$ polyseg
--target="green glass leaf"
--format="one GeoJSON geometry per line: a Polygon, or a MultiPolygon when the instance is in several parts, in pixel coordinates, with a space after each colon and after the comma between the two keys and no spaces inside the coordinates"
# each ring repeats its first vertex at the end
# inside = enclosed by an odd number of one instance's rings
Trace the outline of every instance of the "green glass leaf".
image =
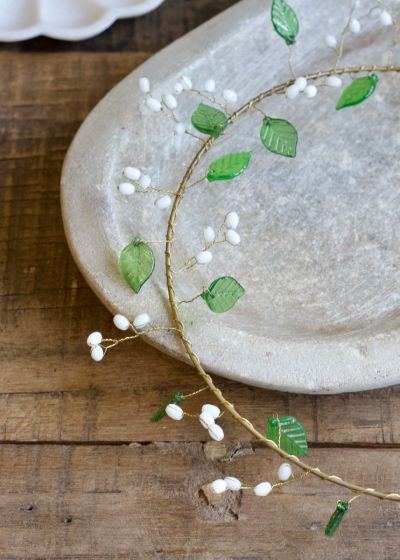
{"type": "Polygon", "coordinates": [[[201,295],[202,299],[206,302],[210,310],[216,313],[222,313],[227,311],[232,308],[239,299],[244,295],[245,291],[243,287],[232,277],[227,276],[225,277],[221,277],[213,281],[208,288],[201,295]]]}
{"type": "Polygon", "coordinates": [[[291,45],[295,43],[295,39],[299,30],[299,24],[295,11],[283,0],[273,0],[271,12],[271,18],[273,26],[278,35],[284,39],[287,45],[291,45]]]}
{"type": "Polygon", "coordinates": [[[120,273],[123,278],[137,295],[144,284],[149,278],[153,272],[155,265],[155,259],[152,249],[138,237],[135,237],[130,244],[123,249],[120,255],[119,262],[119,267],[120,273]]]}
{"type": "Polygon", "coordinates": [[[298,137],[297,132],[294,126],[286,120],[273,118],[269,117],[265,117],[260,131],[260,137],[265,148],[272,152],[282,156],[295,158],[296,152],[298,137]]]}
{"type": "Polygon", "coordinates": [[[303,425],[292,416],[284,416],[279,418],[273,417],[268,418],[268,423],[267,438],[275,442],[282,449],[288,453],[294,455],[303,456],[308,455],[307,435],[303,425]]]}
{"type": "Polygon", "coordinates": [[[338,528],[345,514],[349,509],[349,503],[339,500],[337,504],[336,508],[331,517],[325,529],[325,536],[332,537],[338,528]]]}
{"type": "Polygon", "coordinates": [[[223,112],[211,106],[201,103],[200,104],[192,115],[191,120],[193,126],[202,133],[207,134],[215,138],[217,138],[225,129],[228,123],[228,118],[223,112]]]}
{"type": "Polygon", "coordinates": [[[373,94],[374,91],[378,82],[378,77],[375,73],[370,75],[355,79],[343,92],[337,104],[336,109],[339,110],[347,107],[356,105],[364,101],[373,94]]]}
{"type": "Polygon", "coordinates": [[[209,165],[207,178],[209,182],[232,179],[244,172],[248,166],[253,152],[241,152],[239,153],[234,153],[223,156],[213,162],[209,165]]]}
{"type": "Polygon", "coordinates": [[[165,410],[166,408],[169,404],[177,404],[181,403],[184,399],[184,395],[180,392],[176,392],[173,396],[154,413],[150,419],[150,421],[154,423],[158,422],[167,415],[165,410]]]}

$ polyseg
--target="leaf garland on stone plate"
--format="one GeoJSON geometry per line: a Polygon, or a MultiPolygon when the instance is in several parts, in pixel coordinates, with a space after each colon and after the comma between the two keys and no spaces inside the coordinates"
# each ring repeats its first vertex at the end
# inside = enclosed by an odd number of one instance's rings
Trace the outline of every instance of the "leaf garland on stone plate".
{"type": "Polygon", "coordinates": [[[273,0],[271,11],[271,18],[273,26],[277,34],[284,39],[287,45],[291,45],[295,43],[296,37],[299,31],[299,24],[295,11],[283,0],[273,0]]]}
{"type": "Polygon", "coordinates": [[[335,109],[340,110],[347,107],[356,105],[364,101],[374,93],[378,81],[378,77],[375,73],[370,75],[355,79],[352,82],[342,93],[335,109]]]}
{"type": "Polygon", "coordinates": [[[211,106],[202,103],[201,102],[191,117],[192,125],[200,132],[211,136],[217,139],[225,129],[228,124],[228,118],[223,112],[211,106]]]}
{"type": "Polygon", "coordinates": [[[122,277],[137,295],[144,284],[152,274],[155,266],[155,261],[154,254],[150,246],[143,242],[137,235],[122,251],[119,258],[119,270],[122,277]]]}
{"type": "Polygon", "coordinates": [[[307,435],[304,427],[298,420],[291,416],[283,416],[281,417],[272,417],[268,418],[268,427],[266,437],[276,443],[281,449],[290,454],[300,456],[304,456],[308,455],[307,435]]]}
{"type": "Polygon", "coordinates": [[[291,123],[283,119],[278,119],[269,117],[265,117],[260,132],[260,138],[266,149],[273,153],[287,157],[295,158],[296,154],[298,136],[297,131],[291,123]]]}
{"type": "Polygon", "coordinates": [[[252,155],[251,151],[243,152],[228,154],[219,158],[210,164],[208,169],[207,180],[211,182],[222,180],[227,180],[235,178],[244,172],[248,166],[252,155]]]}
{"type": "Polygon", "coordinates": [[[225,276],[226,277],[221,277],[213,281],[208,288],[201,294],[201,298],[205,301],[210,310],[216,313],[222,313],[230,310],[243,295],[245,292],[244,288],[233,277],[225,276]]]}

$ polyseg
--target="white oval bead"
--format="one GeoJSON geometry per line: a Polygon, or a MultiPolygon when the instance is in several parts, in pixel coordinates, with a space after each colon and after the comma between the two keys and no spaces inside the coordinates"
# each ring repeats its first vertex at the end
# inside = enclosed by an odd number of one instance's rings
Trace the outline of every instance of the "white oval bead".
{"type": "Polygon", "coordinates": [[[184,124],[182,123],[177,123],[174,128],[175,134],[179,135],[183,135],[186,131],[186,128],[184,124]]]}
{"type": "Polygon", "coordinates": [[[139,179],[141,175],[141,171],[138,168],[129,166],[125,167],[123,173],[126,178],[130,180],[135,181],[139,179]]]}
{"type": "Polygon", "coordinates": [[[215,424],[213,424],[208,428],[208,432],[211,438],[216,441],[222,441],[224,438],[224,433],[222,429],[219,425],[215,424]]]}
{"type": "Polygon", "coordinates": [[[290,464],[288,463],[282,463],[279,468],[278,471],[278,476],[279,480],[283,481],[287,481],[292,475],[292,468],[290,464]]]}
{"type": "Polygon", "coordinates": [[[183,85],[179,82],[177,83],[176,83],[174,87],[174,91],[176,94],[180,94],[183,90],[183,85]]]}
{"type": "Polygon", "coordinates": [[[148,78],[144,77],[143,77],[139,79],[139,86],[140,90],[144,93],[149,93],[150,91],[150,83],[148,78]]]}
{"type": "Polygon", "coordinates": [[[154,112],[159,112],[161,109],[161,102],[156,99],[150,96],[149,95],[146,99],[146,103],[149,109],[154,112]]]}
{"type": "Polygon", "coordinates": [[[295,84],[300,92],[304,91],[307,85],[307,81],[305,77],[301,76],[296,79],[295,84]]]}
{"type": "Polygon", "coordinates": [[[171,94],[166,94],[163,98],[165,104],[169,109],[173,110],[177,108],[177,101],[175,97],[171,94]]]}
{"type": "Polygon", "coordinates": [[[232,245],[235,246],[239,245],[241,240],[240,237],[240,236],[235,230],[231,229],[230,229],[226,231],[225,236],[227,242],[232,245]]]}
{"type": "Polygon", "coordinates": [[[208,79],[205,83],[205,90],[210,93],[211,93],[215,92],[216,86],[215,80],[213,79],[208,79]]]}
{"type": "Polygon", "coordinates": [[[140,179],[139,184],[141,188],[146,189],[151,185],[152,181],[151,177],[147,175],[143,175],[140,179]]]}
{"type": "Polygon", "coordinates": [[[202,426],[206,429],[208,429],[211,425],[215,424],[215,420],[214,419],[210,414],[206,412],[202,412],[199,416],[199,420],[202,426]]]}
{"type": "Polygon", "coordinates": [[[272,488],[271,484],[268,482],[262,482],[255,486],[254,490],[254,494],[257,496],[266,496],[271,492],[272,488]]]}
{"type": "Polygon", "coordinates": [[[181,81],[181,83],[183,87],[186,91],[191,90],[193,86],[192,85],[192,80],[187,76],[182,76],[181,81]]]}
{"type": "Polygon", "coordinates": [[[113,318],[113,322],[116,328],[120,330],[125,331],[129,329],[130,325],[130,323],[128,319],[124,316],[120,314],[116,314],[113,318]]]}
{"type": "Polygon", "coordinates": [[[227,214],[224,222],[226,227],[230,229],[235,229],[238,227],[239,221],[239,217],[237,213],[233,211],[227,214]]]}
{"type": "Polygon", "coordinates": [[[91,350],[91,357],[94,361],[99,362],[103,359],[104,355],[104,351],[102,347],[98,345],[94,346],[93,346],[91,350]]]}
{"type": "Polygon", "coordinates": [[[217,479],[210,484],[210,486],[214,493],[219,494],[220,494],[224,493],[227,489],[227,485],[224,479],[217,479]]]}
{"type": "Polygon", "coordinates": [[[328,86],[337,88],[342,86],[342,81],[340,77],[336,76],[330,76],[326,79],[326,83],[328,86]]]}
{"type": "Polygon", "coordinates": [[[155,201],[155,205],[158,206],[156,207],[162,210],[167,208],[171,206],[172,202],[172,200],[170,196],[168,195],[166,195],[160,198],[155,201]]]}
{"type": "Polygon", "coordinates": [[[297,97],[299,93],[299,89],[297,85],[295,84],[293,84],[287,88],[285,94],[286,92],[286,97],[289,99],[293,99],[297,97]]]}
{"type": "Polygon", "coordinates": [[[235,491],[239,491],[241,488],[241,481],[235,477],[225,477],[224,480],[226,482],[227,488],[228,490],[235,491]]]}
{"type": "Polygon", "coordinates": [[[209,227],[204,228],[203,233],[205,241],[205,242],[209,244],[214,242],[216,235],[214,230],[211,226],[207,226],[209,227]]]}
{"type": "Polygon", "coordinates": [[[237,100],[237,93],[233,90],[227,89],[222,92],[223,97],[227,103],[235,103],[237,100]]]}
{"type": "Polygon", "coordinates": [[[149,323],[150,322],[150,318],[148,314],[146,313],[142,313],[135,317],[133,321],[133,326],[134,326],[136,330],[141,330],[145,328],[149,323]]]}
{"type": "Polygon", "coordinates": [[[215,419],[217,419],[220,415],[221,414],[220,410],[217,406],[210,404],[204,404],[202,407],[202,412],[208,413],[211,416],[215,419]]]}
{"type": "Polygon", "coordinates": [[[120,184],[119,183],[118,189],[121,194],[127,196],[134,194],[135,190],[135,186],[131,183],[124,182],[120,184]]]}
{"type": "Polygon", "coordinates": [[[331,48],[335,48],[337,45],[337,41],[335,36],[329,34],[325,36],[324,40],[327,47],[331,48]]]}
{"type": "Polygon", "coordinates": [[[182,408],[175,404],[171,403],[170,405],[169,403],[165,409],[166,414],[172,419],[178,421],[182,420],[183,416],[184,416],[184,412],[182,408]]]}
{"type": "Polygon", "coordinates": [[[304,91],[304,95],[308,98],[312,98],[316,96],[318,91],[316,86],[312,85],[310,85],[306,87],[304,91]]]}
{"type": "Polygon", "coordinates": [[[352,18],[349,25],[350,31],[354,34],[359,34],[361,30],[361,26],[359,20],[355,18],[352,18]]]}
{"type": "Polygon", "coordinates": [[[392,16],[391,15],[387,10],[383,10],[380,14],[379,18],[382,25],[387,26],[391,26],[393,22],[392,16]]]}
{"type": "Polygon", "coordinates": [[[96,346],[102,343],[103,338],[101,333],[97,331],[95,331],[90,334],[87,339],[87,345],[90,346],[96,346]]]}
{"type": "Polygon", "coordinates": [[[213,256],[211,252],[207,250],[203,251],[202,251],[196,255],[196,261],[197,263],[202,265],[209,264],[212,260],[213,256]]]}

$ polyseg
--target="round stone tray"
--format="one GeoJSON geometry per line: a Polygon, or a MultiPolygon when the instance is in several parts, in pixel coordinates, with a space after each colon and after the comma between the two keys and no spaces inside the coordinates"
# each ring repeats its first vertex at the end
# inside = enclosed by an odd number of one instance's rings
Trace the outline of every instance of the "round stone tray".
{"type": "MultiPolygon", "coordinates": [[[[218,246],[211,264],[175,276],[178,299],[189,299],[218,276],[232,275],[246,288],[246,294],[230,312],[220,315],[212,314],[201,299],[182,307],[187,333],[207,370],[245,383],[289,391],[324,393],[360,390],[390,385],[400,381],[399,246],[400,221],[399,102],[398,76],[382,74],[375,95],[359,106],[336,112],[335,107],[340,91],[322,86],[313,100],[301,96],[291,101],[280,95],[264,102],[269,115],[289,119],[300,133],[296,159],[277,157],[266,151],[258,140],[262,116],[254,110],[242,116],[224,137],[220,138],[195,173],[201,178],[209,162],[226,152],[253,150],[253,159],[246,173],[233,181],[199,185],[186,194],[179,211],[173,255],[175,269],[202,248],[202,228],[221,223],[227,211],[239,212],[242,243],[237,247],[218,246]]],[[[169,212],[155,210],[153,195],[121,196],[117,189],[125,165],[133,164],[152,176],[154,184],[176,189],[199,144],[187,136],[180,144],[174,141],[171,122],[144,109],[137,78],[149,76],[156,96],[169,91],[182,73],[191,76],[195,85],[202,86],[208,77],[216,77],[218,87],[238,90],[240,105],[256,94],[288,79],[287,48],[271,28],[268,3],[245,0],[157,54],[112,90],[91,113],[78,132],[65,161],[62,179],[62,203],[66,234],[74,257],[89,284],[110,310],[131,317],[146,310],[157,324],[170,322],[165,280],[163,245],[153,245],[157,263],[154,274],[137,296],[120,279],[117,264],[119,252],[136,234],[147,240],[164,239],[169,212]]],[[[346,16],[337,9],[337,0],[326,0],[316,11],[307,0],[292,0],[302,26],[293,58],[299,74],[331,67],[334,55],[322,43],[327,30],[338,35],[346,16]]],[[[351,37],[342,64],[381,63],[381,55],[390,43],[390,34],[373,20],[363,20],[363,35],[351,37]]],[[[180,359],[186,359],[180,342],[172,335],[148,335],[149,342],[180,359]]],[[[179,98],[179,114],[189,116],[200,100],[183,93],[179,98]]]]}

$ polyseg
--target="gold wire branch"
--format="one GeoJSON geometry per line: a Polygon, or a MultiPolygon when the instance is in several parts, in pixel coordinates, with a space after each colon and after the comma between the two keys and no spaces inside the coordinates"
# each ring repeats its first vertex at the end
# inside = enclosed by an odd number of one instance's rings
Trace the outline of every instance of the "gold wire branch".
{"type": "MultiPolygon", "coordinates": [[[[210,137],[197,153],[187,169],[177,192],[183,196],[176,196],[174,200],[169,218],[166,236],[165,257],[166,279],[169,300],[174,323],[186,352],[198,374],[225,410],[257,440],[274,451],[283,458],[296,465],[305,472],[327,481],[348,489],[357,495],[362,494],[385,500],[400,501],[400,493],[387,493],[370,488],[366,488],[345,480],[336,475],[326,473],[318,467],[310,465],[297,457],[286,452],[273,441],[267,438],[254,427],[252,423],[238,412],[233,404],[226,399],[209,374],[206,373],[185,332],[184,326],[180,316],[178,302],[175,295],[174,278],[172,266],[172,243],[178,210],[190,179],[203,157],[215,142],[216,138],[210,137]]],[[[308,74],[304,77],[310,81],[333,75],[356,74],[363,72],[377,72],[382,73],[393,72],[400,73],[400,67],[392,65],[385,66],[379,65],[360,65],[362,66],[340,68],[334,67],[326,70],[308,74]]],[[[229,117],[228,125],[233,124],[238,118],[263,100],[276,94],[283,93],[288,87],[294,83],[294,79],[290,79],[261,93],[249,101],[229,117]]]]}

